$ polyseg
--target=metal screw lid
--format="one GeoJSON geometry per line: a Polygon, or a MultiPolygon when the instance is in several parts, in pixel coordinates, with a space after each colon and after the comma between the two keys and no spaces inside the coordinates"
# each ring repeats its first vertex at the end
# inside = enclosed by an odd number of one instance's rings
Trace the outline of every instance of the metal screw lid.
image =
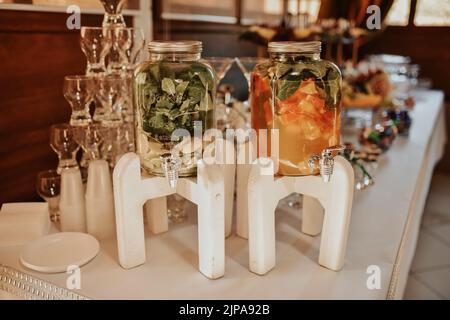
{"type": "Polygon", "coordinates": [[[188,40],[186,41],[153,41],[149,42],[148,47],[148,51],[156,53],[182,53],[180,52],[189,53],[202,53],[202,41],[194,41],[188,40]]]}
{"type": "Polygon", "coordinates": [[[319,41],[300,42],[292,41],[280,41],[278,42],[269,42],[268,47],[268,52],[271,53],[320,53],[321,49],[321,42],[319,41]]]}

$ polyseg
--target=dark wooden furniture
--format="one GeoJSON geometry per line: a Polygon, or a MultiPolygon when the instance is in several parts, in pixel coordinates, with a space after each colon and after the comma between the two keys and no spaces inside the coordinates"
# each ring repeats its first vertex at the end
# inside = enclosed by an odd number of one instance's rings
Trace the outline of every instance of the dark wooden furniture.
{"type": "MultiPolygon", "coordinates": [[[[70,115],[70,108],[62,94],[63,79],[65,75],[84,73],[85,59],[78,42],[79,30],[67,30],[66,25],[67,13],[52,13],[0,10],[0,173],[0,203],[19,201],[28,201],[38,199],[35,189],[36,176],[39,171],[54,168],[57,162],[56,154],[49,147],[49,126],[55,123],[67,122],[70,115]]],[[[101,25],[102,15],[82,15],[80,24],[94,26],[101,25]]]]}

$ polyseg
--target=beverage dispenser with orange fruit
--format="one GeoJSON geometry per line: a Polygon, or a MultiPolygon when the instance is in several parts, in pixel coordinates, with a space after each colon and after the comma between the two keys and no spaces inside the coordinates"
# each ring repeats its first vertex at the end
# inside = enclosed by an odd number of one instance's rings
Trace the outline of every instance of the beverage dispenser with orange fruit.
{"type": "Polygon", "coordinates": [[[270,42],[268,49],[271,58],[261,63],[256,66],[252,75],[251,98],[252,126],[257,132],[262,129],[267,129],[269,142],[272,129],[277,129],[279,138],[278,169],[278,174],[285,175],[304,175],[317,174],[320,166],[313,166],[311,161],[318,158],[326,150],[334,150],[340,142],[341,81],[341,73],[337,66],[328,61],[320,59],[321,42],[317,41],[310,42],[270,42]]]}

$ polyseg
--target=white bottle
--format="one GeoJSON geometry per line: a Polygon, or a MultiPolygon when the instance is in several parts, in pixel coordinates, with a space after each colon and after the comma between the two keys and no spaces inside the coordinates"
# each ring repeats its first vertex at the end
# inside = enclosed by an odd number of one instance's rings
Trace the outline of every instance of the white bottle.
{"type": "Polygon", "coordinates": [[[80,170],[77,168],[71,168],[69,169],[64,169],[61,173],[61,184],[60,203],[59,205],[60,211],[61,231],[66,232],[86,232],[86,220],[85,207],[84,190],[80,170]]]}
{"type": "Polygon", "coordinates": [[[99,239],[105,239],[113,237],[116,235],[113,191],[108,162],[104,160],[91,160],[89,163],[87,188],[86,189],[86,207],[87,229],[88,233],[99,239]]]}

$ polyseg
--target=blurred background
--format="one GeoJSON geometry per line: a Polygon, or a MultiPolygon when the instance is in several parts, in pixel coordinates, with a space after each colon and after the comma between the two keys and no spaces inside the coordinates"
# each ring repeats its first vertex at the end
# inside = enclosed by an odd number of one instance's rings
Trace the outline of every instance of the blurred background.
{"type": "MultiPolygon", "coordinates": [[[[308,39],[312,33],[321,33],[325,42],[323,56],[343,64],[347,60],[356,62],[371,54],[385,53],[409,56],[414,64],[420,65],[420,76],[429,80],[433,88],[444,90],[446,97],[446,110],[449,111],[450,83],[447,79],[450,65],[450,0],[361,0],[357,1],[303,0],[127,0],[123,11],[127,26],[143,27],[146,40],[156,39],[171,40],[183,39],[202,40],[204,49],[203,56],[219,56],[230,57],[266,55],[265,44],[268,31],[271,39],[286,40],[308,39]],[[366,26],[367,14],[366,9],[372,3],[380,7],[381,29],[368,32],[366,26]],[[340,18],[344,32],[348,32],[353,36],[335,39],[327,33],[340,18]]],[[[0,203],[37,199],[35,188],[36,173],[56,164],[57,160],[48,143],[49,128],[51,124],[65,121],[71,114],[62,94],[63,79],[65,75],[84,73],[85,59],[79,47],[79,30],[70,30],[65,26],[69,15],[66,10],[69,5],[78,5],[81,9],[81,26],[100,26],[103,16],[102,4],[97,0],[0,0],[0,158],[0,203]]],[[[233,65],[222,82],[233,84],[233,96],[244,101],[248,95],[247,83],[237,65],[233,65]]],[[[446,154],[436,170],[450,174],[450,144],[447,144],[446,154]]],[[[447,129],[450,124],[447,116],[447,129]]]]}

